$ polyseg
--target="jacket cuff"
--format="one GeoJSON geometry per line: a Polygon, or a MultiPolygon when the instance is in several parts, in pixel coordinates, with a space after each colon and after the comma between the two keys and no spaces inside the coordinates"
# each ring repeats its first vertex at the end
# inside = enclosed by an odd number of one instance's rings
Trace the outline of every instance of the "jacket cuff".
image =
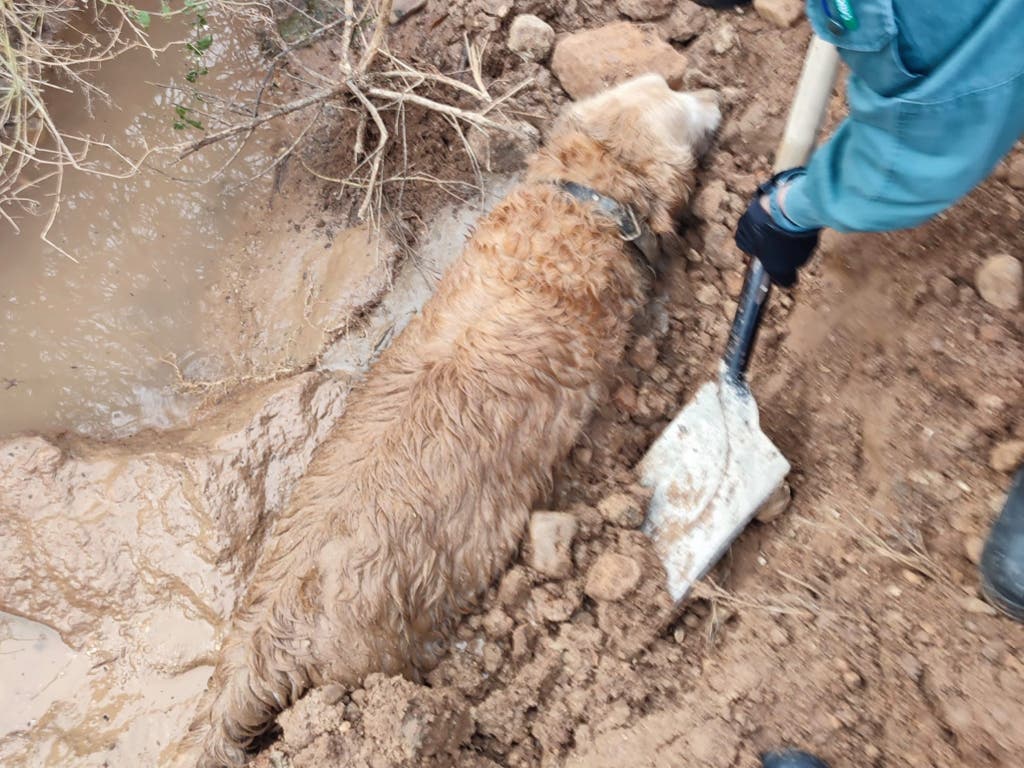
{"type": "Polygon", "coordinates": [[[774,221],[780,228],[790,232],[805,232],[825,226],[824,222],[818,217],[808,196],[805,176],[801,175],[793,179],[788,185],[788,189],[785,200],[785,211],[784,214],[774,200],[771,206],[774,221]]]}

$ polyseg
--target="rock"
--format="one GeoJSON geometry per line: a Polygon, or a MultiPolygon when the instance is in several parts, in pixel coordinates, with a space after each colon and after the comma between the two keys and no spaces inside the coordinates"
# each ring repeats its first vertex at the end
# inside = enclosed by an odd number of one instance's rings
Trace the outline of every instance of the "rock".
{"type": "Polygon", "coordinates": [[[555,33],[551,26],[540,18],[532,14],[519,14],[512,22],[509,30],[508,45],[509,49],[530,60],[539,61],[545,60],[549,54],[554,43],[555,33]]]}
{"type": "Polygon", "coordinates": [[[990,466],[996,471],[1008,473],[1013,472],[1024,463],[1024,440],[1012,439],[997,444],[990,452],[990,466]]]}
{"type": "Polygon", "coordinates": [[[790,505],[792,497],[792,491],[788,482],[784,482],[765,502],[758,510],[756,514],[756,519],[762,523],[767,523],[773,521],[782,515],[790,505]]]}
{"type": "Polygon", "coordinates": [[[727,196],[726,184],[718,178],[708,183],[700,192],[695,199],[692,207],[695,214],[701,219],[708,222],[716,222],[722,220],[723,204],[727,196]]]}
{"type": "Polygon", "coordinates": [[[659,28],[663,37],[669,41],[680,43],[688,43],[699,35],[706,26],[707,18],[705,9],[692,2],[678,2],[668,17],[659,23],[659,28]]]}
{"type": "Polygon", "coordinates": [[[754,8],[760,16],[775,26],[786,29],[793,26],[800,19],[804,12],[803,7],[803,0],[754,0],[754,8]]]}
{"type": "Polygon", "coordinates": [[[532,594],[532,598],[537,618],[547,622],[560,623],[569,620],[580,605],[582,596],[577,588],[571,588],[563,592],[557,589],[557,585],[549,584],[534,590],[532,594]]]}
{"type": "Polygon", "coordinates": [[[654,341],[650,337],[642,336],[637,339],[635,344],[628,354],[629,362],[645,372],[649,372],[654,368],[657,363],[658,357],[658,350],[654,341]]]}
{"type": "Polygon", "coordinates": [[[477,0],[478,7],[485,13],[500,19],[504,18],[511,12],[513,5],[512,0],[477,0]]]}
{"type": "Polygon", "coordinates": [[[724,23],[714,31],[711,38],[712,48],[715,54],[722,55],[732,49],[735,44],[736,38],[736,32],[734,27],[728,23],[724,23]]]}
{"type": "Polygon", "coordinates": [[[1019,260],[1008,254],[999,254],[987,258],[977,270],[975,276],[975,285],[979,294],[987,303],[1000,309],[1009,310],[1020,307],[1022,291],[1024,291],[1024,268],[1019,260]]]}
{"type": "Polygon", "coordinates": [[[588,572],[584,590],[585,594],[595,600],[613,602],[620,600],[636,588],[641,576],[641,568],[635,559],[612,552],[606,552],[600,556],[588,572]]]}
{"type": "Polygon", "coordinates": [[[624,528],[637,528],[643,523],[645,516],[645,506],[635,497],[625,493],[614,493],[601,501],[597,508],[603,518],[610,524],[624,528]]]}
{"type": "Polygon", "coordinates": [[[530,520],[529,529],[531,556],[529,564],[536,571],[551,578],[560,579],[568,577],[572,572],[573,566],[571,549],[577,528],[577,520],[572,514],[561,512],[545,512],[534,512],[530,520]]]}
{"type": "Polygon", "coordinates": [[[966,557],[972,564],[976,565],[980,564],[981,559],[984,546],[984,541],[980,536],[974,535],[968,535],[964,541],[964,549],[966,557]]]}
{"type": "Polygon", "coordinates": [[[978,597],[972,596],[966,596],[960,600],[960,605],[966,612],[974,614],[993,615],[997,614],[996,609],[988,603],[978,597]]]}
{"type": "Polygon", "coordinates": [[[711,284],[704,284],[697,289],[695,296],[698,302],[707,306],[713,306],[718,304],[721,300],[721,294],[717,287],[711,284]]]}
{"type": "Polygon", "coordinates": [[[658,37],[654,28],[626,22],[619,22],[591,30],[574,33],[563,38],[556,44],[551,63],[551,69],[567,93],[574,99],[582,98],[639,75],[652,72],[661,74],[673,88],[680,86],[687,67],[687,58],[658,37]]]}
{"type": "Polygon", "coordinates": [[[1024,154],[1018,152],[1010,161],[1008,167],[1007,181],[1012,188],[1019,189],[1024,189],[1024,154]]]}
{"type": "Polygon", "coordinates": [[[667,16],[676,4],[675,0],[618,0],[616,6],[621,14],[638,21],[649,21],[667,16]]]}
{"type": "Polygon", "coordinates": [[[425,7],[427,0],[394,0],[389,19],[390,24],[396,24],[425,7]]]}

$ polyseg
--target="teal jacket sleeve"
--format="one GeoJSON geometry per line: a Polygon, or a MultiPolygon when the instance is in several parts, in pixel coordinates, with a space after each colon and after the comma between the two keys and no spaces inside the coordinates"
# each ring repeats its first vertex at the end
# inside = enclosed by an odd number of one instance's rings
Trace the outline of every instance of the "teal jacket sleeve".
{"type": "Polygon", "coordinates": [[[981,182],[1024,132],[1024,0],[978,0],[948,3],[918,0],[808,0],[808,14],[817,34],[836,45],[851,71],[847,92],[850,114],[827,143],[815,152],[803,177],[793,182],[785,200],[785,215],[800,228],[828,227],[843,231],[884,231],[914,226],[945,210],[981,182]],[[828,19],[838,2],[854,13],[856,29],[840,29],[828,19]]]}

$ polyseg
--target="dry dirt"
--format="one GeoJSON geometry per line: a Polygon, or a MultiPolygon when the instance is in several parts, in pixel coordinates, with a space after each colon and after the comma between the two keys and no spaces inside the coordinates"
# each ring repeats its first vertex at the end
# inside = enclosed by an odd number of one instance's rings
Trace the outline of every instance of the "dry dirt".
{"type": "MultiPolygon", "coordinates": [[[[1024,202],[1007,182],[1009,162],[959,206],[918,230],[885,235],[827,236],[797,289],[774,298],[751,371],[764,427],[793,464],[791,506],[772,522],[752,524],[692,600],[675,610],[668,602],[657,562],[636,524],[641,499],[631,468],[661,427],[713,371],[740,283],[742,260],[728,236],[757,178],[765,176],[809,31],[805,23],[781,32],[754,15],[693,10],[690,39],[674,44],[688,55],[687,85],[723,88],[727,110],[719,144],[707,160],[697,204],[658,279],[657,290],[606,405],[568,460],[546,509],[572,513],[578,521],[568,546],[535,553],[528,536],[518,562],[459,628],[446,660],[422,682],[372,676],[358,691],[316,690],[280,718],[281,734],[255,759],[256,766],[639,766],[751,768],[762,750],[789,743],[817,750],[836,767],[1015,766],[1024,747],[1024,628],[996,615],[978,596],[976,562],[981,541],[1003,498],[1010,475],[989,466],[993,447],[1024,436],[1024,313],[989,306],[975,289],[975,273],[985,257],[1002,252],[1024,258],[1024,202]]],[[[15,547],[7,524],[4,554],[28,563],[1,607],[53,624],[71,641],[87,637],[112,656],[132,633],[132,616],[113,619],[128,601],[156,607],[170,588],[182,617],[221,630],[260,536],[314,447],[343,407],[346,385],[316,371],[219,407],[197,434],[141,437],[113,445],[29,438],[5,444],[5,493],[0,502],[23,527],[15,547]],[[173,527],[178,546],[216,568],[210,572],[156,547],[134,558],[129,526],[108,528],[95,567],[113,581],[97,583],[74,571],[40,598],[48,572],[26,575],[37,562],[26,543],[43,552],[32,493],[71,493],[76,470],[103,474],[79,487],[117,491],[108,499],[73,496],[82,552],[96,545],[92,522],[134,503],[141,525],[173,527]],[[145,486],[147,468],[165,459],[178,469],[161,490],[145,486]],[[168,502],[181,518],[158,516],[168,502]]],[[[620,19],[613,3],[518,1],[431,2],[394,29],[393,49],[450,70],[460,68],[463,33],[491,34],[486,76],[510,82],[532,75],[539,85],[516,101],[520,116],[542,127],[564,96],[550,72],[503,49],[513,13],[535,12],[562,34],[620,19]]],[[[421,235],[442,201],[438,190],[419,186],[408,191],[408,234],[421,235]]],[[[201,672],[209,658],[183,647],[149,674],[201,672]]],[[[420,149],[423,168],[435,169],[443,133],[433,122],[420,149]]],[[[471,178],[469,163],[459,160],[446,173],[471,178]]],[[[75,750],[65,751],[62,765],[78,765],[75,750]]],[[[842,115],[837,95],[832,123],[842,115]]]]}

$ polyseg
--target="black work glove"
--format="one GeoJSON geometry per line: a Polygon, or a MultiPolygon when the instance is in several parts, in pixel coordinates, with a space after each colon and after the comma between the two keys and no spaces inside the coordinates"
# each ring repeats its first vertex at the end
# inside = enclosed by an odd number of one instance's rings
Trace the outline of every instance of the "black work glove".
{"type": "Polygon", "coordinates": [[[737,226],[735,237],[736,244],[744,252],[759,259],[774,282],[782,287],[792,287],[797,281],[797,270],[810,259],[818,243],[820,229],[798,232],[787,231],[774,222],[770,213],[763,208],[761,201],[762,196],[771,194],[779,184],[792,178],[803,169],[792,169],[775,175],[767,182],[760,185],[737,226]]]}

